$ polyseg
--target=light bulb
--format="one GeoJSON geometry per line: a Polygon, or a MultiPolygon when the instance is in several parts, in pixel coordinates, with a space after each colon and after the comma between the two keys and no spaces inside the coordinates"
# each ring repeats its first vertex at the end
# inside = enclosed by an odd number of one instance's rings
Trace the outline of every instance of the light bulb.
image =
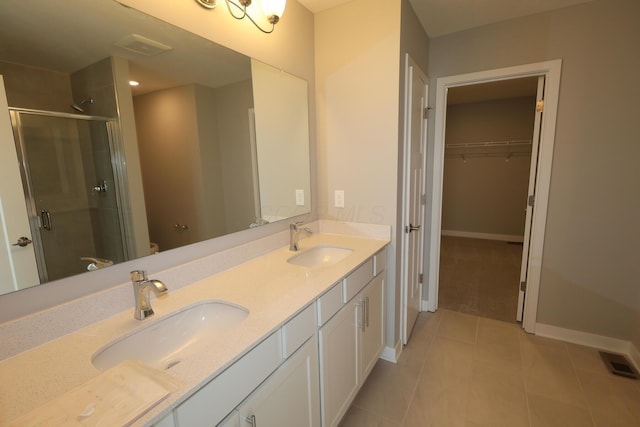
{"type": "Polygon", "coordinates": [[[284,12],[286,4],[286,0],[261,0],[261,5],[264,15],[268,18],[270,22],[274,24],[278,22],[284,12]]]}

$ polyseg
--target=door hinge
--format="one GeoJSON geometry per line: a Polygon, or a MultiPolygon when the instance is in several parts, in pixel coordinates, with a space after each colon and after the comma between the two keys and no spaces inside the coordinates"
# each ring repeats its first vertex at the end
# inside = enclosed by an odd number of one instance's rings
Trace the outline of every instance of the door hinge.
{"type": "Polygon", "coordinates": [[[521,283],[520,281],[520,291],[525,292],[526,292],[526,286],[527,288],[526,281],[522,281],[521,283]]]}
{"type": "Polygon", "coordinates": [[[418,277],[420,285],[421,284],[425,283],[423,282],[424,278],[423,273],[420,273],[418,277]]]}
{"type": "Polygon", "coordinates": [[[422,194],[420,198],[420,202],[422,205],[426,205],[426,194],[422,194]]]}
{"type": "Polygon", "coordinates": [[[424,119],[428,119],[429,117],[429,110],[432,108],[430,107],[426,107],[424,108],[423,117],[424,119]]]}
{"type": "Polygon", "coordinates": [[[535,203],[535,195],[529,195],[528,198],[527,205],[531,207],[533,207],[535,203]]]}
{"type": "Polygon", "coordinates": [[[536,112],[543,112],[544,108],[544,100],[538,100],[536,104],[536,112]]]}

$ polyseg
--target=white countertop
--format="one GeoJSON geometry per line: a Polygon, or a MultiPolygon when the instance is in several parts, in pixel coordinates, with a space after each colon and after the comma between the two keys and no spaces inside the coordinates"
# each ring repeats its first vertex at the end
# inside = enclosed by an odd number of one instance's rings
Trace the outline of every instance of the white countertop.
{"type": "Polygon", "coordinates": [[[184,384],[134,424],[145,425],[157,421],[256,345],[346,275],[386,245],[390,241],[331,234],[315,234],[300,241],[301,251],[316,245],[331,245],[352,248],[353,252],[348,257],[334,265],[313,269],[292,265],[285,261],[294,254],[285,247],[262,256],[173,292],[170,283],[165,283],[170,291],[165,297],[150,300],[156,315],[141,322],[133,318],[133,308],[110,318],[0,362],[0,426],[99,375],[100,371],[91,364],[91,357],[102,347],[132,330],[144,327],[183,307],[203,300],[220,299],[248,308],[249,315],[240,323],[219,336],[209,347],[212,351],[192,355],[166,371],[184,384]]]}

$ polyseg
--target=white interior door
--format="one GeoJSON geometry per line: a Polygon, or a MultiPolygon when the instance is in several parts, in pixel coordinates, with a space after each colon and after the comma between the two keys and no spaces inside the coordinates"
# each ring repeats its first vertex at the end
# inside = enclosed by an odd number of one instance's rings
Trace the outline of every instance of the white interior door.
{"type": "Polygon", "coordinates": [[[23,288],[39,284],[34,246],[31,242],[32,237],[29,225],[25,199],[8,109],[6,93],[2,76],[0,76],[0,293],[15,291],[23,288]],[[21,238],[24,246],[17,245],[21,238]]]}
{"type": "Polygon", "coordinates": [[[539,75],[538,80],[536,100],[536,108],[532,144],[531,161],[528,188],[528,196],[526,209],[525,224],[522,259],[521,263],[520,284],[517,311],[517,321],[522,321],[523,317],[525,294],[529,261],[529,257],[533,212],[533,208],[535,201],[536,178],[537,174],[538,158],[541,132],[542,118],[544,106],[544,98],[543,100],[545,77],[539,75]]]}
{"type": "Polygon", "coordinates": [[[424,231],[422,227],[425,213],[423,201],[425,192],[425,155],[427,122],[426,117],[428,79],[407,54],[406,59],[407,78],[406,91],[406,103],[405,144],[404,169],[405,173],[404,190],[404,198],[403,279],[403,344],[407,343],[412,329],[420,311],[422,297],[423,257],[424,231]]]}

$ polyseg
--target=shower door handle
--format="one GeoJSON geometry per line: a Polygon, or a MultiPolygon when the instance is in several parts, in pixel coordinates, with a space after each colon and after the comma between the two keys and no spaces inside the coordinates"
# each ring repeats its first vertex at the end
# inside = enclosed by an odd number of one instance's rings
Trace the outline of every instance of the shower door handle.
{"type": "Polygon", "coordinates": [[[52,225],[51,216],[50,212],[46,210],[42,210],[40,215],[41,219],[42,228],[43,228],[50,231],[52,230],[52,225]]]}
{"type": "Polygon", "coordinates": [[[11,245],[14,246],[25,247],[33,242],[32,241],[32,240],[27,237],[23,236],[19,238],[18,238],[17,242],[11,245]]]}
{"type": "Polygon", "coordinates": [[[408,233],[415,231],[420,230],[421,226],[421,225],[414,226],[413,224],[409,224],[408,226],[405,226],[405,232],[408,233]]]}

